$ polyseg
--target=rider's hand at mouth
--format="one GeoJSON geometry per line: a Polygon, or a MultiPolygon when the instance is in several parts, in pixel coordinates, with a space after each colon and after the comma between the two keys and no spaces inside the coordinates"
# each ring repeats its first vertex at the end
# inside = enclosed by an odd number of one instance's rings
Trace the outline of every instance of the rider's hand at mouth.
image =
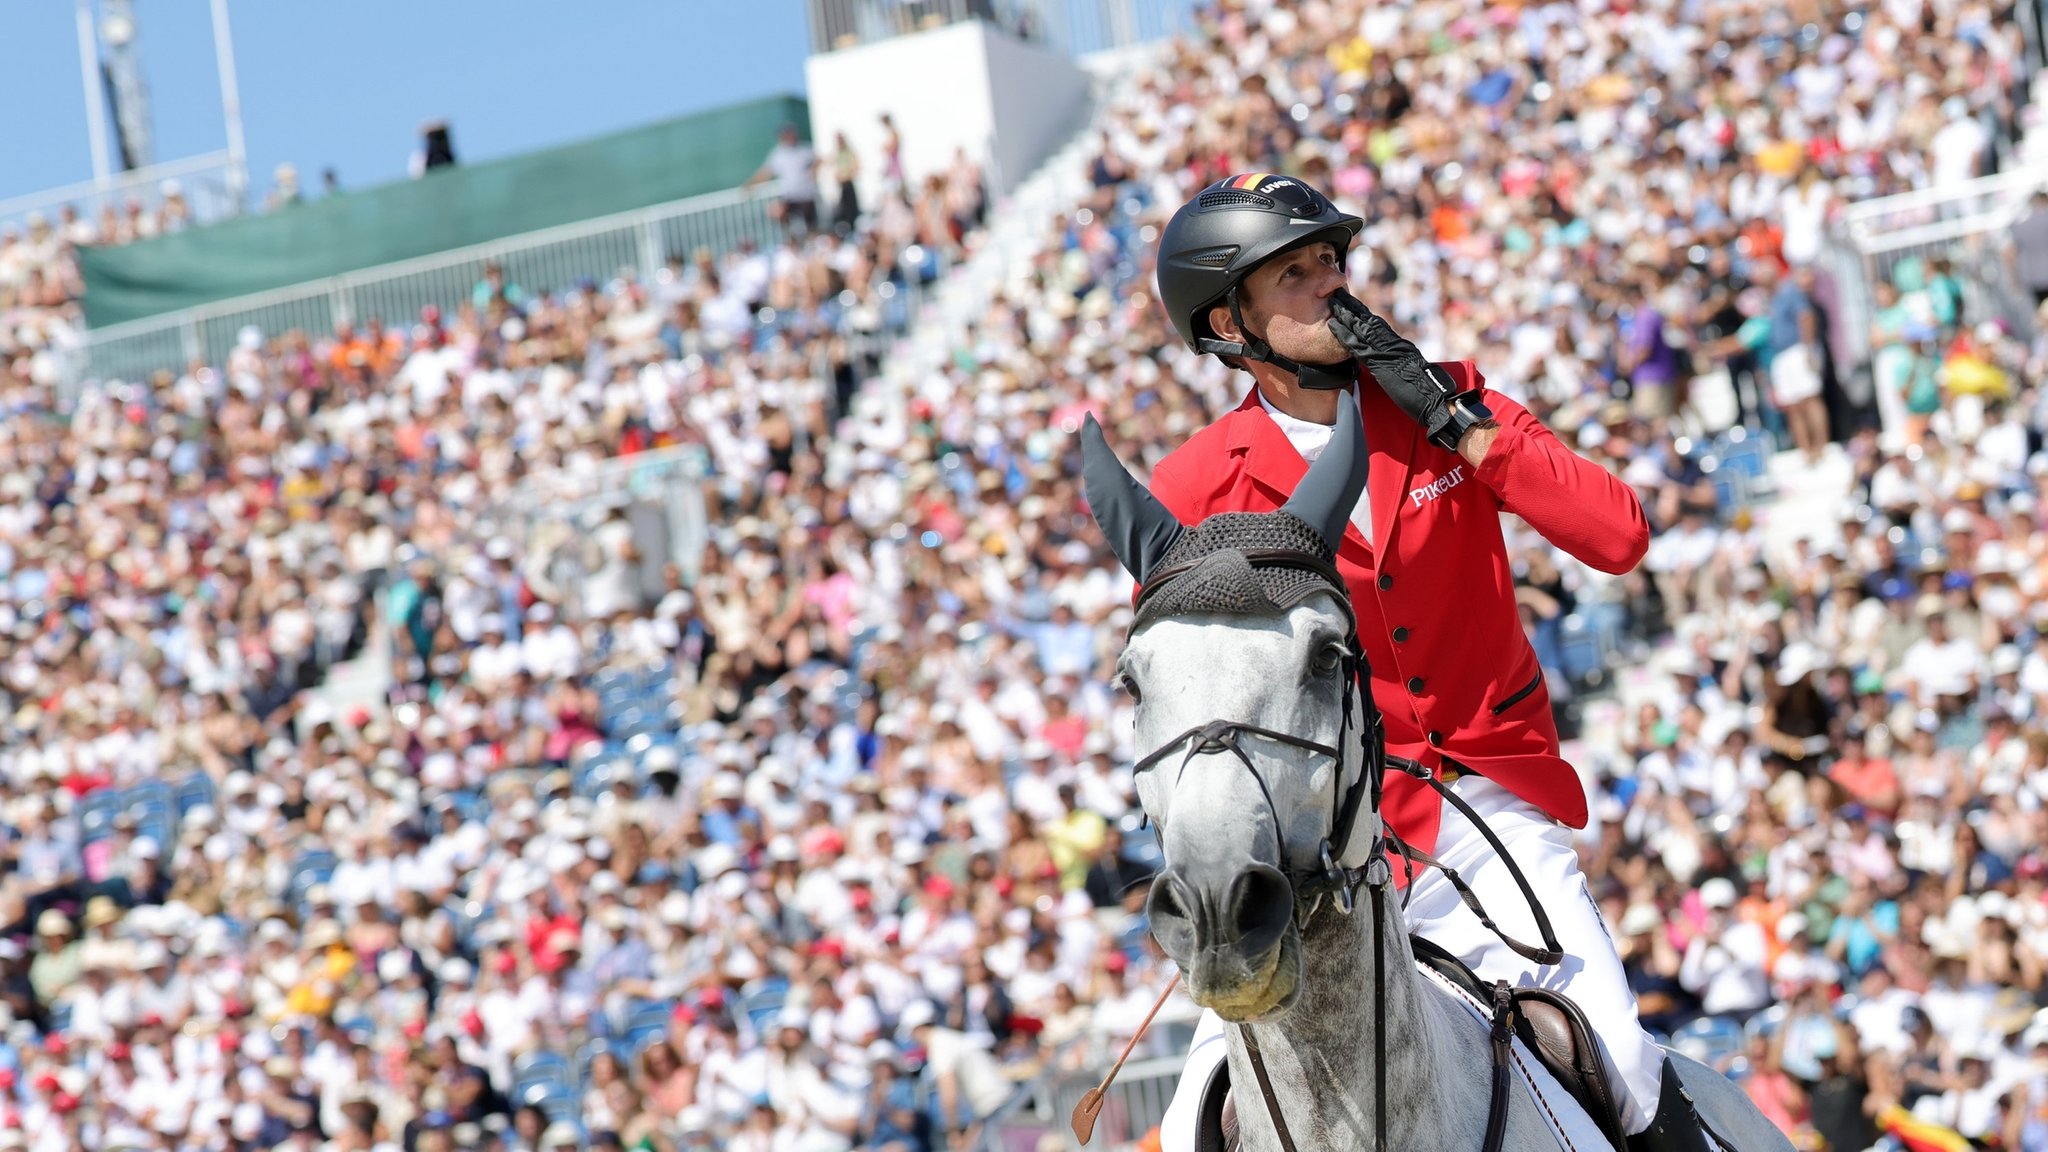
{"type": "Polygon", "coordinates": [[[1452,420],[1448,405],[1454,395],[1414,344],[1391,329],[1389,325],[1348,292],[1341,289],[1330,297],[1331,314],[1327,324],[1340,343],[1368,370],[1393,402],[1425,429],[1433,437],[1452,420]]]}

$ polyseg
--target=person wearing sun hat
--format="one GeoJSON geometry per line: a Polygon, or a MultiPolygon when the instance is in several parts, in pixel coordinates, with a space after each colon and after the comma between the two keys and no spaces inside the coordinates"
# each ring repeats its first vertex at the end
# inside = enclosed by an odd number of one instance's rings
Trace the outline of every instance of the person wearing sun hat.
{"type": "Polygon", "coordinates": [[[41,911],[35,922],[35,956],[29,967],[29,981],[39,1000],[46,1004],[53,1003],[57,994],[76,983],[83,974],[83,948],[71,920],[56,908],[41,911]]]}
{"type": "Polygon", "coordinates": [[[1825,752],[1832,708],[1812,677],[1828,663],[1812,644],[1802,641],[1786,645],[1779,655],[1764,696],[1764,717],[1758,735],[1771,751],[1796,764],[1812,761],[1825,752]]]}

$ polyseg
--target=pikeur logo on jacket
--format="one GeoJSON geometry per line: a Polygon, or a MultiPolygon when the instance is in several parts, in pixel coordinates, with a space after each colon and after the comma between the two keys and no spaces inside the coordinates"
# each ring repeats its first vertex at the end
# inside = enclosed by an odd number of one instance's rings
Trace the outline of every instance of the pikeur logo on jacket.
{"type": "Polygon", "coordinates": [[[1428,501],[1435,500],[1451,488],[1463,483],[1466,465],[1461,464],[1455,467],[1447,474],[1421,487],[1410,490],[1410,497],[1418,508],[1428,501]]]}
{"type": "MultiPolygon", "coordinates": [[[[1515,401],[1486,389],[1482,397],[1502,427],[1479,467],[1431,444],[1368,375],[1358,389],[1371,452],[1367,492],[1375,541],[1348,528],[1337,562],[1349,585],[1391,751],[1437,768],[1446,756],[1484,774],[1567,825],[1582,827],[1588,812],[1577,772],[1561,756],[1542,674],[1521,624],[1498,513],[1513,512],[1558,546],[1602,572],[1625,573],[1640,560],[1648,544],[1649,528],[1634,492],[1606,470],[1576,455],[1515,401]]],[[[1196,434],[1158,465],[1151,491],[1186,524],[1221,511],[1269,512],[1284,504],[1308,466],[1252,393],[1240,407],[1196,434]]],[[[1387,783],[1386,814],[1395,831],[1425,851],[1435,845],[1441,802],[1422,783],[1396,774],[1387,783]]],[[[1441,365],[1461,388],[1484,385],[1468,361],[1441,365]]]]}

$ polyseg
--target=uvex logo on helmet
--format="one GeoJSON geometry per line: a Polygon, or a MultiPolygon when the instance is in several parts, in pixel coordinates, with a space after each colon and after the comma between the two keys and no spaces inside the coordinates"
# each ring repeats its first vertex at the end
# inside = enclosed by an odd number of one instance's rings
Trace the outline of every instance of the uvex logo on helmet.
{"type": "Polygon", "coordinates": [[[1237,342],[1220,339],[1207,321],[1209,308],[1226,303],[1236,314],[1238,285],[1257,267],[1278,254],[1315,242],[1332,242],[1342,258],[1363,226],[1363,221],[1338,209],[1324,194],[1295,179],[1270,173],[1247,173],[1212,184],[1176,212],[1162,233],[1157,263],[1159,295],[1180,337],[1195,351],[1256,359],[1274,359],[1263,341],[1237,342]]]}

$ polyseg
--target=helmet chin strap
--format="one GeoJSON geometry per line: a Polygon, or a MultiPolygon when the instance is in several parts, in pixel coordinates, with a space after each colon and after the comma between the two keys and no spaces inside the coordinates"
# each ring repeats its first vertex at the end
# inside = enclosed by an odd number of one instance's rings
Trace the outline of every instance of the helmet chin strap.
{"type": "Polygon", "coordinates": [[[1270,363],[1295,375],[1302,388],[1319,391],[1338,391],[1348,389],[1359,380],[1359,364],[1352,356],[1330,364],[1302,364],[1277,352],[1262,338],[1249,332],[1241,313],[1237,287],[1233,286],[1226,295],[1232,319],[1239,332],[1246,334],[1242,342],[1200,340],[1203,351],[1270,363]]]}

